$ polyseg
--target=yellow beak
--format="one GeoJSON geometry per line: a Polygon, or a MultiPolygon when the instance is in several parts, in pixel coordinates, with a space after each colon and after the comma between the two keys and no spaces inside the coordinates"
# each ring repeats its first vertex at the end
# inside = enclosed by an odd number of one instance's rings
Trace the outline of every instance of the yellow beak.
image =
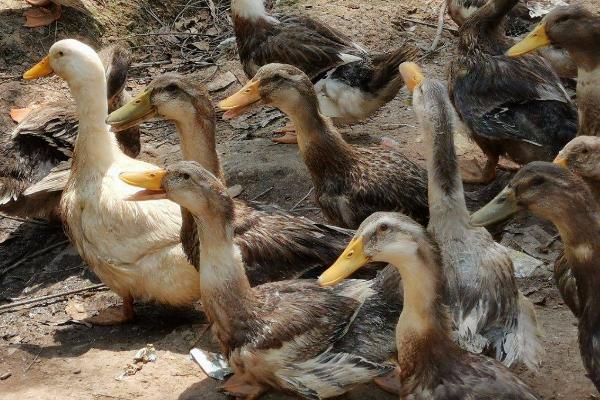
{"type": "Polygon", "coordinates": [[[134,201],[154,200],[166,198],[166,193],[162,187],[162,181],[167,172],[162,169],[156,169],[158,170],[139,172],[124,172],[119,175],[119,178],[125,183],[145,189],[132,195],[125,200],[134,201]]]}
{"type": "Polygon", "coordinates": [[[23,78],[27,80],[37,79],[41,77],[48,76],[54,73],[54,71],[50,65],[49,56],[46,56],[39,62],[23,74],[23,78]]]}
{"type": "Polygon", "coordinates": [[[417,87],[423,82],[424,76],[420,67],[416,63],[410,62],[404,62],[399,66],[399,70],[408,89],[412,93],[416,87],[417,87]]]}
{"type": "Polygon", "coordinates": [[[552,163],[554,163],[562,167],[563,168],[568,169],[568,161],[567,159],[562,157],[560,153],[559,153],[552,163]]]}
{"type": "Polygon", "coordinates": [[[326,270],[318,279],[320,286],[330,286],[338,283],[352,274],[363,266],[370,262],[370,258],[365,255],[364,250],[364,240],[361,236],[353,239],[342,254],[331,267],[326,270]]]}
{"type": "Polygon", "coordinates": [[[220,109],[226,111],[224,118],[231,118],[243,114],[243,112],[250,108],[251,105],[260,101],[261,100],[260,87],[260,81],[250,80],[244,87],[234,94],[221,102],[218,105],[220,109]]]}
{"type": "Polygon", "coordinates": [[[144,91],[135,97],[126,104],[111,113],[105,122],[111,126],[113,131],[118,132],[140,124],[143,122],[152,118],[156,115],[157,111],[151,101],[151,91],[144,91]]]}
{"type": "Polygon", "coordinates": [[[539,48],[551,44],[551,41],[546,32],[545,23],[542,22],[520,42],[516,44],[505,53],[510,57],[515,57],[526,54],[539,48]]]}

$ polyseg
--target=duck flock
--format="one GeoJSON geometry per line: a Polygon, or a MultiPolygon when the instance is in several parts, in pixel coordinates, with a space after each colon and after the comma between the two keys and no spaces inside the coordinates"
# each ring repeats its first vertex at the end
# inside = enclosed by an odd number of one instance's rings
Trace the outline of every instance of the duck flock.
{"type": "Polygon", "coordinates": [[[543,375],[544,348],[534,306],[518,289],[510,251],[496,242],[486,228],[524,210],[557,226],[565,250],[555,265],[555,284],[577,320],[580,352],[589,379],[600,389],[600,291],[600,194],[600,16],[578,5],[556,7],[540,21],[533,22],[518,0],[448,0],[448,13],[460,27],[455,52],[447,68],[447,82],[432,79],[418,64],[419,51],[407,44],[382,55],[368,50],[337,30],[306,15],[269,15],[261,0],[231,0],[231,10],[240,61],[249,80],[241,90],[215,105],[204,85],[189,77],[169,73],[158,76],[135,98],[124,92],[131,55],[122,45],[112,45],[98,52],[74,38],[54,43],[45,58],[22,75],[27,80],[55,74],[66,81],[76,105],[48,104],[23,117],[10,140],[0,150],[6,161],[0,176],[0,211],[6,215],[60,221],[82,258],[103,283],[124,299],[120,313],[101,314],[97,323],[118,324],[135,318],[134,301],[185,307],[199,301],[233,374],[219,389],[236,399],[256,399],[268,391],[279,391],[307,399],[324,399],[342,395],[358,385],[372,382],[403,399],[541,399],[511,371],[520,366],[543,375]],[[231,198],[216,148],[216,105],[231,119],[264,105],[280,109],[291,121],[279,143],[296,143],[313,185],[315,199],[329,225],[296,216],[273,205],[231,198]],[[366,119],[391,100],[405,87],[412,95],[412,105],[425,143],[426,168],[407,157],[399,146],[357,146],[347,143],[335,127],[366,119]],[[175,121],[183,160],[163,168],[135,159],[140,150],[139,124],[153,118],[175,121]],[[463,182],[487,184],[495,180],[499,157],[507,157],[521,166],[505,188],[487,198],[463,189],[463,182]],[[464,125],[469,135],[485,154],[485,165],[458,163],[453,136],[464,125]],[[576,79],[576,105],[562,85],[576,79]],[[508,36],[516,30],[526,34],[518,39],[508,36]]]}

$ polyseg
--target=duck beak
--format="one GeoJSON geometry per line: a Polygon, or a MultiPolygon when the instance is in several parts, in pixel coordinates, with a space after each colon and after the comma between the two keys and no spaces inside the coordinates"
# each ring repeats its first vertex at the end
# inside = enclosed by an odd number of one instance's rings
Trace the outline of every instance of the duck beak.
{"type": "Polygon", "coordinates": [[[477,227],[490,225],[502,221],[519,212],[521,208],[519,206],[513,189],[507,187],[490,202],[471,216],[471,224],[477,227]]]}
{"type": "Polygon", "coordinates": [[[255,104],[261,101],[260,86],[260,80],[251,80],[241,89],[236,93],[219,103],[218,105],[221,110],[225,111],[224,119],[230,119],[243,114],[255,104]]]}
{"type": "Polygon", "coordinates": [[[416,87],[417,87],[423,82],[424,76],[420,67],[416,63],[410,62],[404,62],[399,66],[399,70],[406,85],[409,91],[413,93],[416,87]]]}
{"type": "Polygon", "coordinates": [[[558,165],[562,167],[563,168],[568,169],[568,161],[565,157],[564,159],[560,153],[559,153],[555,159],[554,159],[553,163],[558,165]]]}
{"type": "Polygon", "coordinates": [[[162,169],[156,169],[158,170],[139,172],[124,172],[119,175],[119,178],[125,183],[145,189],[134,194],[125,199],[129,201],[140,201],[151,200],[166,199],[166,193],[162,186],[162,181],[167,172],[162,169]]]}
{"type": "Polygon", "coordinates": [[[106,120],[106,123],[109,124],[114,132],[118,132],[140,124],[143,122],[152,118],[156,115],[157,111],[151,101],[151,91],[144,91],[135,97],[126,104],[111,113],[106,120]]]}
{"type": "Polygon", "coordinates": [[[546,32],[545,23],[541,23],[521,41],[509,49],[506,54],[510,57],[515,57],[520,56],[535,50],[541,47],[551,44],[551,41],[546,32]]]}
{"type": "Polygon", "coordinates": [[[54,71],[50,65],[50,60],[48,55],[40,61],[35,65],[28,70],[23,74],[23,79],[30,80],[54,74],[54,71]]]}
{"type": "Polygon", "coordinates": [[[353,239],[342,254],[331,267],[326,270],[318,279],[320,286],[329,286],[334,285],[351,275],[360,268],[370,262],[370,258],[365,255],[364,250],[364,240],[361,236],[353,239]]]}

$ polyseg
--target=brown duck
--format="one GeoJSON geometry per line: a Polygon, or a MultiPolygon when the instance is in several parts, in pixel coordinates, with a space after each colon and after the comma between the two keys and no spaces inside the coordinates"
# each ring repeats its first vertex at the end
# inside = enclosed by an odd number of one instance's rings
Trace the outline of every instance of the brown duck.
{"type": "Polygon", "coordinates": [[[339,396],[358,384],[366,383],[393,370],[393,365],[388,363],[396,354],[393,338],[394,326],[402,307],[399,276],[392,267],[385,268],[373,281],[351,280],[331,288],[321,288],[315,280],[300,280],[284,281],[252,287],[244,271],[244,265],[240,251],[234,240],[235,223],[237,208],[220,179],[195,162],[183,161],[158,171],[122,173],[122,179],[146,189],[134,196],[139,200],[146,198],[168,198],[189,210],[197,226],[197,240],[203,254],[194,266],[199,270],[203,307],[212,325],[213,331],[235,374],[220,388],[226,393],[241,399],[255,400],[268,389],[284,391],[306,399],[321,399],[339,396]]]}
{"type": "Polygon", "coordinates": [[[567,170],[557,165],[544,162],[535,162],[528,165],[516,174],[512,181],[499,196],[479,211],[473,214],[471,220],[473,224],[479,226],[488,225],[506,218],[522,210],[528,210],[539,217],[551,221],[558,229],[565,247],[565,256],[575,278],[580,311],[578,315],[579,344],[584,366],[596,388],[600,390],[600,351],[597,344],[600,339],[600,294],[598,290],[600,283],[600,246],[598,239],[600,232],[600,209],[583,180],[567,170]]]}
{"type": "Polygon", "coordinates": [[[299,150],[311,176],[315,188],[316,200],[327,219],[336,225],[348,228],[357,228],[364,219],[375,211],[385,210],[405,212],[421,222],[426,224],[428,212],[426,171],[399,152],[381,147],[357,147],[346,143],[327,117],[321,114],[315,89],[307,75],[294,66],[280,64],[270,64],[261,68],[253,79],[240,91],[219,104],[221,108],[232,114],[241,114],[256,102],[277,107],[289,116],[297,129],[299,150]]]}

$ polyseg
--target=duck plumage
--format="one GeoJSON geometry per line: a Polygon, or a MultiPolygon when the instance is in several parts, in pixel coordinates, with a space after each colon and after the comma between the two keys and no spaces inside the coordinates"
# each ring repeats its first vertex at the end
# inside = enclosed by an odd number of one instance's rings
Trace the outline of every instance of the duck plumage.
{"type": "Polygon", "coordinates": [[[533,55],[517,59],[510,58],[504,54],[511,44],[498,26],[504,16],[517,0],[491,0],[468,19],[460,29],[460,36],[457,56],[451,62],[449,72],[449,88],[451,99],[460,117],[467,125],[473,138],[488,157],[487,175],[493,177],[493,169],[499,156],[505,155],[522,164],[535,160],[552,160],[563,146],[574,137],[577,129],[576,110],[557,76],[541,57],[533,55]]]}
{"type": "Polygon", "coordinates": [[[253,77],[260,67],[272,63],[283,63],[293,65],[307,74],[315,85],[321,110],[326,115],[341,123],[355,122],[371,115],[384,104],[393,99],[403,84],[397,70],[399,63],[412,59],[416,52],[414,48],[404,45],[389,54],[372,54],[342,33],[315,19],[306,16],[270,15],[266,12],[262,0],[233,0],[232,5],[232,14],[240,58],[246,74],[249,78],[253,77]]]}

